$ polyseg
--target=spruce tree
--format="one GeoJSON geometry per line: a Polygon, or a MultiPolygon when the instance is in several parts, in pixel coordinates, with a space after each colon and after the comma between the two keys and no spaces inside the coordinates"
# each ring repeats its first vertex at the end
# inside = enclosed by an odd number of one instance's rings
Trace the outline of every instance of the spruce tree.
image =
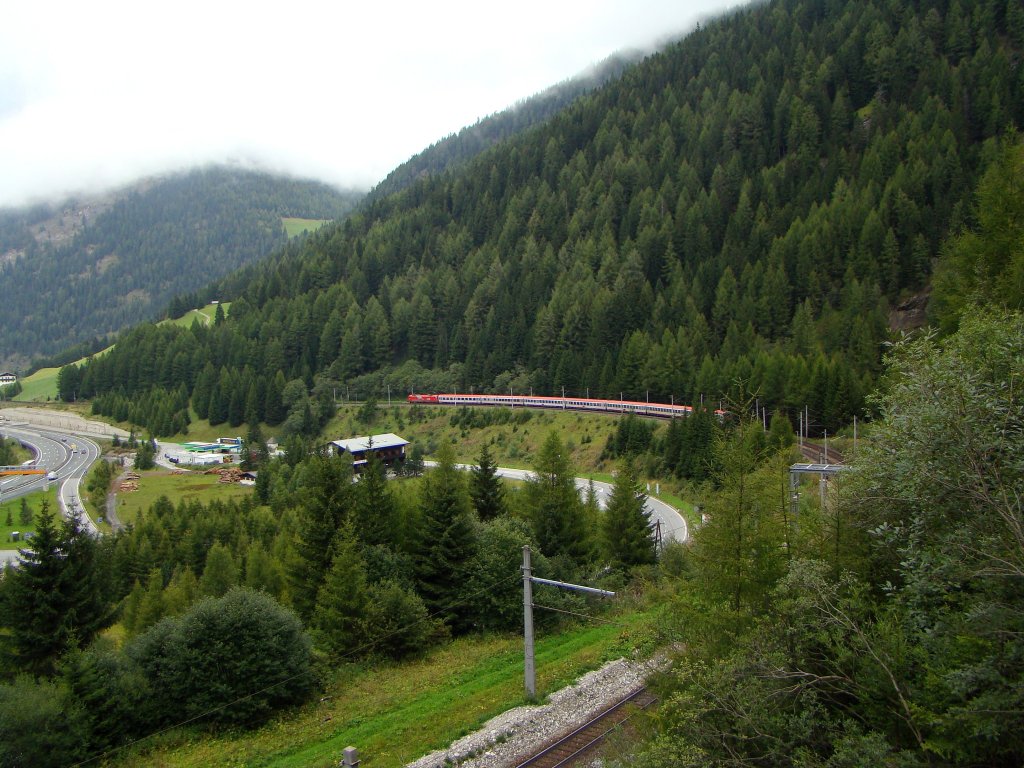
{"type": "Polygon", "coordinates": [[[550,432],[538,454],[534,469],[535,477],[528,485],[527,494],[532,523],[542,552],[550,558],[565,557],[574,565],[579,565],[589,553],[589,538],[584,523],[582,502],[576,488],[573,470],[564,447],[556,432],[550,432]]]}
{"type": "Polygon", "coordinates": [[[223,597],[230,589],[238,584],[238,568],[229,548],[218,542],[210,548],[199,584],[199,591],[202,596],[223,597]]]}
{"type": "Polygon", "coordinates": [[[445,445],[437,453],[438,465],[424,478],[420,504],[421,519],[414,555],[414,567],[419,590],[431,614],[440,613],[442,619],[455,630],[463,629],[470,612],[470,606],[462,602],[469,566],[477,546],[477,538],[464,479],[455,465],[454,456],[449,446],[445,445]]]}
{"type": "Polygon", "coordinates": [[[308,620],[312,615],[316,601],[316,597],[334,558],[333,546],[337,532],[341,525],[350,520],[352,513],[352,499],[351,466],[339,457],[316,455],[303,463],[299,485],[301,489],[298,532],[288,566],[288,575],[294,608],[301,618],[308,620]]]}
{"type": "Polygon", "coordinates": [[[397,540],[398,510],[387,486],[386,471],[384,466],[373,452],[365,465],[354,490],[354,500],[355,534],[359,541],[368,546],[383,545],[393,546],[397,540]]]}
{"type": "Polygon", "coordinates": [[[635,566],[653,564],[656,560],[656,550],[650,524],[650,514],[645,510],[646,495],[641,488],[633,462],[627,461],[620,467],[602,522],[602,528],[605,553],[608,561],[615,570],[627,571],[635,566]]]}
{"type": "Polygon", "coordinates": [[[501,480],[497,475],[497,468],[491,456],[488,445],[484,443],[477,464],[471,471],[470,484],[470,493],[472,502],[481,521],[489,521],[501,516],[506,510],[504,487],[501,480]]]}
{"type": "Polygon", "coordinates": [[[364,616],[367,600],[367,586],[365,568],[354,533],[349,525],[344,525],[338,532],[333,549],[333,560],[317,595],[311,625],[320,644],[335,657],[340,657],[355,651],[364,641],[363,632],[364,616]]]}
{"type": "Polygon", "coordinates": [[[46,674],[53,671],[55,662],[72,643],[87,644],[112,620],[112,613],[104,595],[96,542],[82,527],[76,515],[59,525],[45,500],[38,514],[35,534],[20,552],[19,566],[9,571],[0,587],[0,619],[7,630],[2,641],[9,660],[16,666],[31,672],[46,674]]]}

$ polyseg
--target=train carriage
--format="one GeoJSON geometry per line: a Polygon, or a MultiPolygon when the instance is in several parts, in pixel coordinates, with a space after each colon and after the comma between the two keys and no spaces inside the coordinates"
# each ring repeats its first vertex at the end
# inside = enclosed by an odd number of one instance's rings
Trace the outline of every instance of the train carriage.
{"type": "MultiPolygon", "coordinates": [[[[437,394],[410,394],[407,399],[410,404],[422,404],[476,406],[489,406],[541,408],[623,414],[630,413],[637,415],[661,418],[679,418],[692,415],[693,407],[686,405],[590,398],[526,395],[441,393],[437,394]]],[[[726,413],[721,410],[715,410],[715,415],[722,419],[726,413]]]]}

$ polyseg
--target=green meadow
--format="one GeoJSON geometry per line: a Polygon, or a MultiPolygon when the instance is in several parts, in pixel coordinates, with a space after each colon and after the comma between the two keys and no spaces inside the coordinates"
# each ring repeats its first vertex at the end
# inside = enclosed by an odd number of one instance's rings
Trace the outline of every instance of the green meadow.
{"type": "Polygon", "coordinates": [[[292,217],[281,218],[288,238],[293,238],[307,233],[311,233],[315,231],[326,224],[330,223],[330,219],[311,219],[292,217]]]}

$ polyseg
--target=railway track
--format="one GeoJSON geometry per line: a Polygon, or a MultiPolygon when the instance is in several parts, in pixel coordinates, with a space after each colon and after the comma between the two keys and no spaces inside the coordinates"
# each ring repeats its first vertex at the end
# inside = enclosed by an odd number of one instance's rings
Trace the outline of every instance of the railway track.
{"type": "Polygon", "coordinates": [[[647,708],[656,702],[656,697],[645,688],[641,688],[594,717],[575,730],[525,760],[516,763],[516,768],[560,768],[572,765],[584,755],[605,740],[609,734],[618,728],[638,711],[647,708]]]}
{"type": "Polygon", "coordinates": [[[805,443],[799,448],[804,457],[813,463],[841,464],[845,463],[843,455],[830,446],[826,453],[825,448],[821,445],[809,443],[805,443]]]}

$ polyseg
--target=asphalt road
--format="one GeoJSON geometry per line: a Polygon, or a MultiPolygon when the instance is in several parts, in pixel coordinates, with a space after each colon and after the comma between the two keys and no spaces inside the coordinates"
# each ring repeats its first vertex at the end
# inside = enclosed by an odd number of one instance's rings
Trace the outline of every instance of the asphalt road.
{"type": "MultiPolygon", "coordinates": [[[[684,543],[688,538],[688,528],[685,520],[678,510],[659,500],[649,496],[644,507],[651,516],[652,523],[660,522],[663,539],[672,539],[684,543]]],[[[499,467],[495,469],[497,475],[505,478],[521,480],[532,480],[535,476],[533,471],[499,467]]],[[[593,481],[600,507],[604,509],[612,492],[612,484],[600,481],[593,481]]],[[[587,493],[591,479],[576,477],[575,482],[581,494],[587,493]]],[[[473,469],[475,465],[457,464],[458,469],[467,470],[473,469]]],[[[435,466],[436,462],[424,462],[428,466],[435,466]]]]}
{"type": "MultiPolygon", "coordinates": [[[[61,514],[68,515],[71,510],[82,510],[80,502],[80,484],[92,464],[99,458],[100,452],[98,445],[86,437],[22,423],[0,423],[0,436],[18,440],[33,451],[36,457],[36,466],[49,472],[55,472],[57,481],[49,481],[46,475],[36,476],[13,476],[0,480],[0,498],[4,501],[49,488],[52,482],[56,482],[58,487],[58,498],[61,514]]],[[[0,550],[0,564],[17,560],[18,549],[0,550]]],[[[81,517],[84,528],[95,534],[100,532],[88,514],[81,517]]]]}

